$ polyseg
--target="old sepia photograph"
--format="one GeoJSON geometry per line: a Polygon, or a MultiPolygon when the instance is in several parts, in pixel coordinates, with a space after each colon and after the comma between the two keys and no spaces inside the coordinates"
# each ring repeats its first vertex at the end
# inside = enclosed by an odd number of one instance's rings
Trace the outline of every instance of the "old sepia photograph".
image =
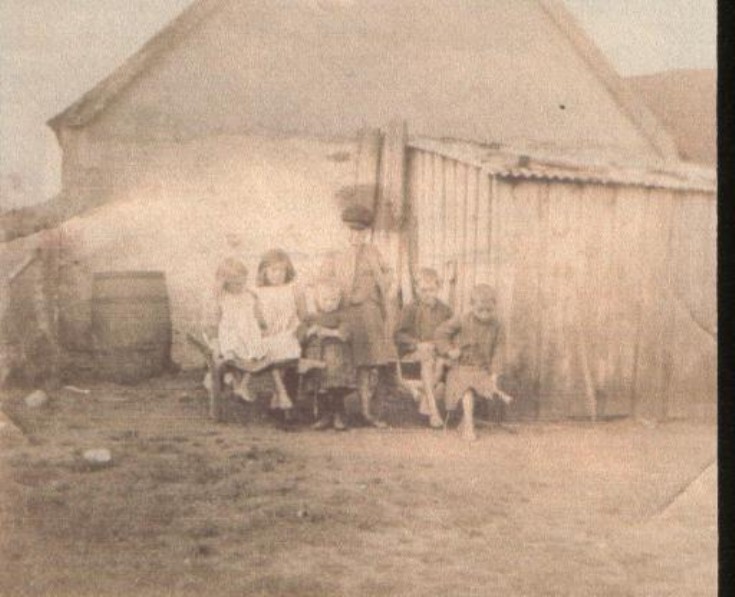
{"type": "Polygon", "coordinates": [[[705,597],[718,595],[717,345],[717,0],[0,0],[0,597],[428,597],[705,597]]]}

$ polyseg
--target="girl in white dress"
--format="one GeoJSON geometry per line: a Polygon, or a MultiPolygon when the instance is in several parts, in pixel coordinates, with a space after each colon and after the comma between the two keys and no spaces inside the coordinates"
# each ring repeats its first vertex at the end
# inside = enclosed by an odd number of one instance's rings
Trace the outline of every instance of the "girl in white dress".
{"type": "MultiPolygon", "coordinates": [[[[239,259],[228,258],[219,267],[216,274],[215,296],[217,311],[217,338],[213,347],[217,356],[224,360],[241,360],[249,364],[260,363],[265,364],[269,357],[269,348],[263,337],[264,322],[259,309],[257,296],[246,288],[248,269],[239,259]]],[[[246,401],[253,401],[247,387],[252,374],[245,372],[241,374],[231,372],[229,381],[233,384],[234,392],[246,401]]]]}
{"type": "MultiPolygon", "coordinates": [[[[301,346],[295,334],[305,310],[303,295],[294,284],[295,270],[289,256],[281,249],[273,249],[263,255],[259,264],[257,280],[257,292],[265,324],[265,340],[271,360],[275,362],[298,360],[301,355],[301,346]]],[[[272,370],[276,391],[271,404],[272,408],[287,410],[292,408],[293,404],[284,386],[281,369],[275,366],[272,370]]]]}

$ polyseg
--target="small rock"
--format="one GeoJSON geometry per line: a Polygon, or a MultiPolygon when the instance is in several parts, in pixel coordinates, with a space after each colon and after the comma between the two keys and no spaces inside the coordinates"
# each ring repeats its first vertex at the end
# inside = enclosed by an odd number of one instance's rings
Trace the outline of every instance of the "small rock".
{"type": "Polygon", "coordinates": [[[40,408],[47,404],[49,399],[48,395],[42,390],[37,390],[25,397],[25,403],[27,407],[32,408],[40,408]]]}
{"type": "Polygon", "coordinates": [[[88,462],[94,465],[106,465],[111,463],[112,459],[111,453],[108,449],[102,448],[92,449],[86,450],[83,454],[83,458],[88,462]]]}

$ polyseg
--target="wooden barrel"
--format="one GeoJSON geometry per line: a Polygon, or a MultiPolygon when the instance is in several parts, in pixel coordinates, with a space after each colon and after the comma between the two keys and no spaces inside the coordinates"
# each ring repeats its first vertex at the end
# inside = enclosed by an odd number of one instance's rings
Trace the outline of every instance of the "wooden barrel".
{"type": "Polygon", "coordinates": [[[172,331],[170,309],[164,273],[150,271],[134,272],[106,272],[94,274],[92,293],[92,333],[98,378],[121,383],[134,383],[160,374],[170,366],[172,331]]]}

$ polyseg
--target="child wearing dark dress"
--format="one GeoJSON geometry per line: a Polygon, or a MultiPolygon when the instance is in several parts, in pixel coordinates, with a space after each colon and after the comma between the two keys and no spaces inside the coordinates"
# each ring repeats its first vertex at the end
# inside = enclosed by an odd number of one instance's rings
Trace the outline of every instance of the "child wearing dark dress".
{"type": "Polygon", "coordinates": [[[352,360],[352,349],[349,342],[351,335],[347,312],[341,307],[341,293],[338,281],[326,279],[318,281],[316,295],[318,312],[307,317],[300,327],[299,335],[304,347],[304,358],[321,362],[324,367],[305,373],[304,388],[307,393],[316,393],[319,417],[313,428],[319,430],[327,429],[331,426],[338,431],[346,430],[344,398],[355,388],[355,371],[352,360]]]}
{"type": "Polygon", "coordinates": [[[437,327],[452,317],[452,309],[437,298],[441,284],[439,276],[435,269],[424,268],[419,271],[416,282],[417,300],[405,306],[402,311],[400,321],[395,334],[395,340],[401,359],[406,362],[418,362],[420,366],[421,382],[420,390],[412,390],[419,398],[419,413],[429,417],[429,425],[433,428],[443,427],[436,403],[435,388],[439,384],[447,362],[438,356],[435,343],[435,334],[437,327]]]}
{"type": "Polygon", "coordinates": [[[342,214],[342,219],[350,229],[350,249],[328,256],[322,266],[322,274],[336,278],[342,290],[344,305],[351,326],[353,363],[356,369],[357,390],[360,398],[362,418],[365,424],[381,428],[387,426],[374,411],[372,404],[376,394],[387,392],[391,384],[390,367],[396,361],[397,356],[387,319],[388,305],[393,288],[391,273],[377,248],[369,242],[370,228],[373,221],[373,213],[365,207],[357,204],[347,207],[342,214]],[[377,377],[377,384],[371,383],[377,377]]]}
{"type": "MultiPolygon", "coordinates": [[[[471,441],[476,439],[474,428],[473,409],[475,399],[492,400],[497,391],[497,377],[501,367],[501,356],[504,340],[504,330],[496,315],[496,295],[492,287],[481,283],[473,288],[470,298],[470,311],[462,316],[452,318],[439,326],[436,332],[437,348],[439,353],[450,359],[452,363],[448,376],[445,403],[448,411],[453,411],[461,401],[463,416],[459,430],[464,438],[471,441]]],[[[499,393],[502,399],[508,400],[507,395],[499,393]]]]}

